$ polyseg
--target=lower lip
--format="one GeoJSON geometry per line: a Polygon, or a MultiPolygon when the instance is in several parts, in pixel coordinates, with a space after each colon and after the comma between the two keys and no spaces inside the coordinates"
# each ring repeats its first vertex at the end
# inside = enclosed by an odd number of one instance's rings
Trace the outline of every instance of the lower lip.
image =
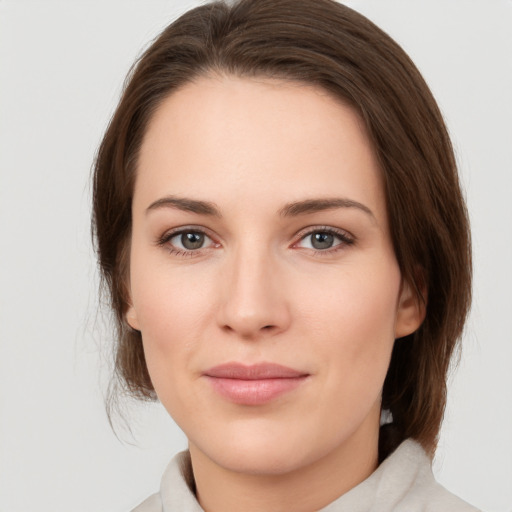
{"type": "Polygon", "coordinates": [[[252,380],[248,380],[228,378],[220,378],[207,376],[208,379],[216,392],[233,403],[245,405],[261,405],[270,402],[278,397],[295,389],[299,386],[306,380],[307,376],[303,376],[291,378],[275,378],[252,380]]]}

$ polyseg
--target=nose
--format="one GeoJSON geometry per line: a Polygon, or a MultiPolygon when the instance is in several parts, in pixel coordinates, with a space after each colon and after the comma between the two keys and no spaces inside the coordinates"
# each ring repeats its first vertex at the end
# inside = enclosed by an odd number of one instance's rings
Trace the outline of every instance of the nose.
{"type": "Polygon", "coordinates": [[[278,264],[267,251],[244,251],[240,251],[225,263],[228,267],[225,275],[221,278],[223,282],[223,296],[222,303],[218,311],[218,322],[220,327],[227,332],[232,332],[245,339],[255,339],[267,336],[271,336],[284,331],[289,327],[291,319],[289,304],[287,296],[287,288],[278,264]]]}

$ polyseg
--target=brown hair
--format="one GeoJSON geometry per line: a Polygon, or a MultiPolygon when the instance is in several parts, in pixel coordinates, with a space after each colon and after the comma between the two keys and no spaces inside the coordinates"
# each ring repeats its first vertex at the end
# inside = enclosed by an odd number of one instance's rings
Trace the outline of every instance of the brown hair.
{"type": "Polygon", "coordinates": [[[425,320],[415,333],[396,341],[383,391],[383,407],[391,410],[394,423],[381,428],[379,452],[381,461],[403,440],[410,437],[419,441],[430,455],[434,453],[446,402],[446,381],[450,360],[460,338],[470,302],[471,288],[471,252],[467,214],[461,192],[451,143],[437,104],[419,72],[403,50],[386,34],[366,18],[347,7],[330,0],[240,0],[231,5],[215,2],[190,10],[164,30],[137,62],[128,78],[123,95],[98,151],[93,182],[93,227],[101,270],[117,320],[116,373],[128,391],[139,398],[152,399],[155,395],[145,362],[140,332],[131,329],[125,321],[129,298],[126,287],[129,265],[129,248],[131,232],[131,207],[138,153],[149,120],[164,98],[181,86],[201,76],[216,72],[242,77],[255,76],[279,78],[313,84],[326,90],[355,109],[363,119],[383,173],[392,240],[403,278],[414,286],[419,300],[423,300],[421,289],[427,289],[428,301],[425,320]]]}

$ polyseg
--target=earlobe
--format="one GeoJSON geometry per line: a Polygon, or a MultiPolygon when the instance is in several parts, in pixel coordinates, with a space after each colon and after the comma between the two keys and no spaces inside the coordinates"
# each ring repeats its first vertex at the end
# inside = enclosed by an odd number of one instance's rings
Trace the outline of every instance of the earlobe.
{"type": "Polygon", "coordinates": [[[133,305],[129,305],[127,312],[125,314],[125,319],[128,324],[132,329],[141,331],[140,330],[140,328],[136,311],[133,305]]]}
{"type": "Polygon", "coordinates": [[[421,325],[426,315],[426,290],[421,289],[422,297],[418,297],[414,290],[408,282],[403,281],[400,295],[398,303],[395,327],[395,338],[400,338],[411,334],[417,330],[421,325]]]}

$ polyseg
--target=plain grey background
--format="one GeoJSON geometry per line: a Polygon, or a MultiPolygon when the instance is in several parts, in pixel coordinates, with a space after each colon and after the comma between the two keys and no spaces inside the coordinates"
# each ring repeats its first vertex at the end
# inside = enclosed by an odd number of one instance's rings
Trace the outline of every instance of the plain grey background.
{"type": "MultiPolygon", "coordinates": [[[[188,0],[58,1],[0,0],[0,512],[126,511],[158,488],[161,473],[172,455],[186,446],[185,438],[158,404],[126,406],[134,436],[119,428],[122,444],[111,431],[104,411],[103,396],[108,378],[109,331],[97,309],[97,273],[89,235],[89,176],[94,153],[119,96],[125,74],[139,52],[168,22],[198,2],[188,0]]],[[[409,53],[428,81],[444,113],[453,138],[472,220],[475,270],[474,305],[465,336],[462,362],[451,380],[448,409],[434,468],[438,479],[452,491],[488,512],[512,512],[512,199],[512,0],[356,0],[347,2],[389,32],[409,53]]]]}

